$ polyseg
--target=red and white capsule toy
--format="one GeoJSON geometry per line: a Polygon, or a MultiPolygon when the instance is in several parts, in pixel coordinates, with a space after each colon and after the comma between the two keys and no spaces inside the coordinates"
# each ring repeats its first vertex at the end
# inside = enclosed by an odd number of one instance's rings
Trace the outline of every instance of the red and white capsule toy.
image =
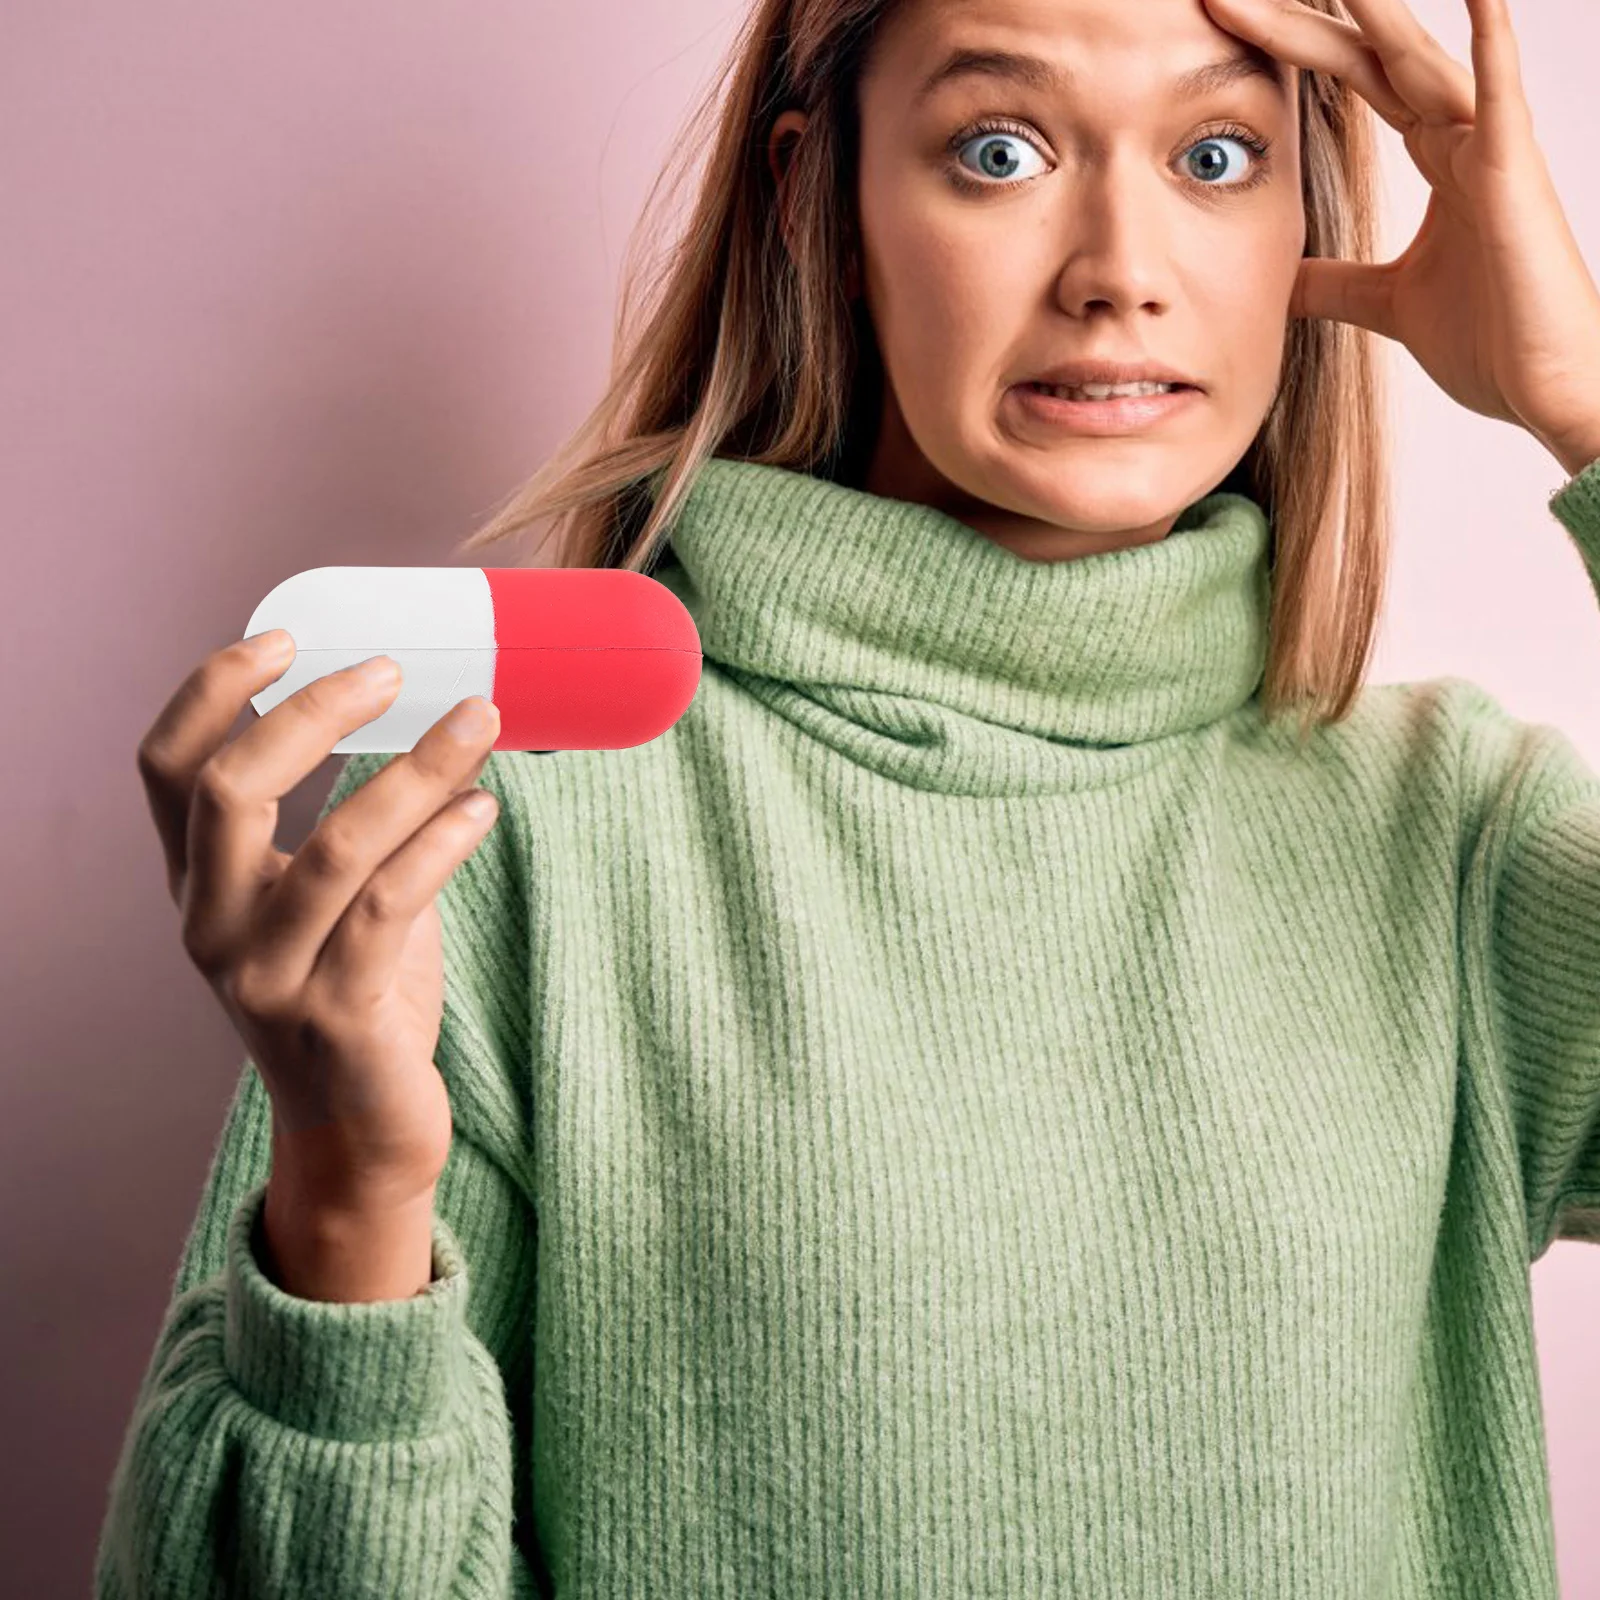
{"type": "Polygon", "coordinates": [[[688,609],[668,587],[645,574],[622,569],[482,568],[334,566],[303,570],[276,586],[255,609],[244,636],[282,628],[293,638],[297,653],[283,674],[250,700],[261,716],[311,681],[381,654],[401,667],[401,688],[383,712],[332,746],[332,753],[409,751],[428,728],[460,701],[476,694],[492,701],[501,715],[494,750],[622,749],[646,743],[673,726],[697,692],[702,662],[699,634],[688,609]]]}

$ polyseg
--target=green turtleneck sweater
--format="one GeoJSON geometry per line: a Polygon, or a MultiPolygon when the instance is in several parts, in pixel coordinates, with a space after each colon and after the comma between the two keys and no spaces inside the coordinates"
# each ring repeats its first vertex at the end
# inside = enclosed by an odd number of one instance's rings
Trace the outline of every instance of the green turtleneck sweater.
{"type": "MultiPolygon", "coordinates": [[[[96,1571],[101,1600],[214,1594],[298,1597],[844,1597],[1550,1600],[1557,1592],[1528,1267],[1556,1236],[1600,1240],[1600,780],[1554,727],[1521,723],[1463,679],[1367,687],[1351,717],[1297,749],[1292,722],[1264,727],[1256,695],[1265,661],[1268,525],[1251,500],[1221,492],[1196,503],[1161,542],[1049,565],[1022,560],[946,514],[781,469],[718,459],[703,469],[657,573],[693,612],[706,654],[698,696],[671,731],[638,748],[490,758],[501,819],[441,895],[447,986],[438,1055],[457,1131],[437,1195],[434,1284],[413,1300],[348,1306],[300,1301],[264,1278],[252,1245],[269,1159],[269,1102],[247,1060],[115,1471],[96,1571]]],[[[1600,596],[1600,461],[1550,499],[1600,596]]],[[[329,808],[394,756],[351,755],[329,808]]]]}

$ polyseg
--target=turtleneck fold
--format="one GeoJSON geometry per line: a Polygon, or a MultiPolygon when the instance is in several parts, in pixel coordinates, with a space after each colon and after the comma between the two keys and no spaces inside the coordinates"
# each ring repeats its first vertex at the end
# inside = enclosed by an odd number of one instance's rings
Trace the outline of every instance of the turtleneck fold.
{"type": "Polygon", "coordinates": [[[1185,508],[1165,539],[1124,549],[1053,562],[1028,561],[942,510],[850,488],[800,471],[716,457],[703,464],[672,527],[669,554],[653,576],[675,590],[695,618],[706,658],[748,680],[769,680],[874,730],[926,728],[902,702],[913,701],[953,714],[940,724],[955,738],[959,718],[992,725],[991,731],[1083,747],[1120,747],[1192,732],[1237,710],[1255,695],[1266,667],[1269,524],[1262,507],[1243,495],[1218,491],[1185,508]]]}

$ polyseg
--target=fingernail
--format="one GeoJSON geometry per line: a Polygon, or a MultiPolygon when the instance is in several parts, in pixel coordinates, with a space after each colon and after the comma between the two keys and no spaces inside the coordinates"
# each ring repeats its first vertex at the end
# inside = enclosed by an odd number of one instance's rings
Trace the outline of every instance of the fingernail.
{"type": "Polygon", "coordinates": [[[400,674],[399,666],[392,658],[385,656],[377,656],[360,663],[355,670],[356,676],[363,682],[374,687],[390,684],[398,679],[400,674]]]}
{"type": "Polygon", "coordinates": [[[273,629],[247,637],[245,642],[250,645],[255,656],[263,662],[275,659],[288,653],[292,643],[291,637],[284,629],[273,629]]]}
{"type": "Polygon", "coordinates": [[[456,737],[470,738],[479,736],[489,728],[491,720],[497,713],[492,703],[478,697],[463,702],[452,711],[445,722],[449,732],[456,737]]]}

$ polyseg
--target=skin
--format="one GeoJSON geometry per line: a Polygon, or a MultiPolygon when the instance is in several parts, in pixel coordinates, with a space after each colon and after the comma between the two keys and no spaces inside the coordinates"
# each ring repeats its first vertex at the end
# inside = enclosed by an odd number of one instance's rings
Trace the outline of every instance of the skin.
{"type": "MultiPolygon", "coordinates": [[[[884,403],[863,489],[944,510],[1025,560],[1057,562],[1165,538],[1181,511],[1225,480],[1255,439],[1277,392],[1294,286],[1305,247],[1297,105],[1299,68],[1275,61],[1281,93],[1268,80],[1247,78],[1185,103],[1173,98],[1169,80],[1190,68],[1247,49],[1245,41],[1216,25],[1200,0],[909,0],[878,34],[859,87],[861,142],[858,200],[864,271],[848,279],[864,294],[886,373],[884,403]],[[1072,434],[1030,419],[1007,389],[1059,361],[1077,358],[1162,361],[1204,386],[1178,414],[1136,433],[1112,437],[1072,434]],[[956,44],[1043,55],[1082,78],[1078,91],[1057,93],[992,76],[958,78],[913,107],[921,82],[956,44]],[[945,142],[970,122],[1001,118],[1017,129],[977,134],[951,152],[945,142]],[[1219,128],[1230,122],[1271,142],[1265,159],[1219,128]],[[965,193],[951,172],[985,187],[965,193]]],[[[773,126],[768,154],[780,187],[789,145],[809,119],[787,109],[773,126]]]]}

